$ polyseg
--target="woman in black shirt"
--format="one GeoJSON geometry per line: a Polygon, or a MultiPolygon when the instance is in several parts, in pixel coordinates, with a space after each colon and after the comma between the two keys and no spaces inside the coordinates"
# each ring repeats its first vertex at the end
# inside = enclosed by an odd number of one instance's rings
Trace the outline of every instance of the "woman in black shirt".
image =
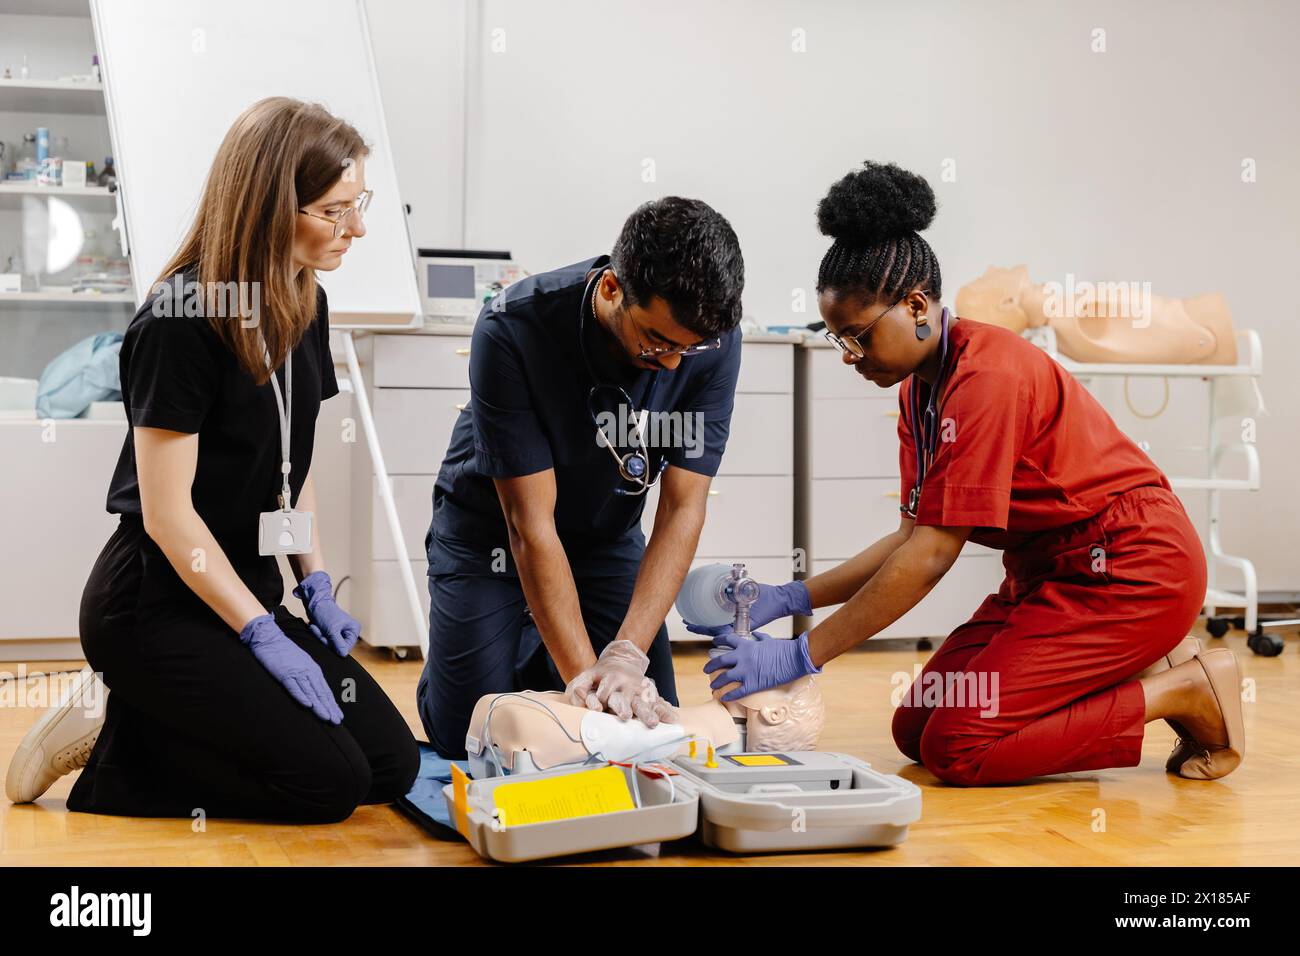
{"type": "Polygon", "coordinates": [[[315,511],[315,493],[309,469],[319,403],[338,393],[328,342],[328,306],[314,273],[337,268],[353,239],[364,236],[366,144],[354,128],[315,105],[280,97],[261,100],[236,120],[217,153],[192,229],[127,329],[119,361],[130,428],[108,493],[108,510],[122,517],[86,582],[81,609],[81,637],[87,660],[111,690],[102,727],[81,707],[54,708],[29,734],[6,781],[12,799],[34,799],[62,772],[86,764],[67,801],[70,810],[142,816],[212,816],[324,822],[345,819],[359,803],[390,802],[408,791],[418,770],[419,750],[403,718],[367,672],[348,655],[361,628],[334,600],[316,534],[300,513],[315,511]],[[282,607],[283,583],[274,553],[286,553],[310,620],[301,621],[282,607]]]}

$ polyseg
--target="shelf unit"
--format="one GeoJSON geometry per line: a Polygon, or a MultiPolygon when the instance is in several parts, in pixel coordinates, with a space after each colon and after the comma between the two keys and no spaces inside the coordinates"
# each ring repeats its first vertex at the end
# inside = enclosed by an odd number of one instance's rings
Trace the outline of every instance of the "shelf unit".
{"type": "MultiPolygon", "coordinates": [[[[0,559],[0,602],[7,610],[0,621],[0,660],[80,660],[77,613],[82,587],[98,553],[117,521],[104,507],[106,484],[120,453],[126,429],[124,420],[68,419],[49,424],[36,419],[34,408],[29,419],[0,419],[0,460],[10,465],[0,483],[0,522],[12,545],[0,559]]],[[[76,340],[95,331],[124,328],[136,305],[133,293],[74,292],[65,284],[43,287],[40,291],[0,292],[0,354],[25,377],[35,377],[40,367],[76,340]]],[[[113,152],[102,83],[0,77],[0,139],[11,144],[40,125],[69,138],[77,159],[98,161],[113,152]]],[[[90,71],[90,56],[96,52],[88,0],[0,0],[0,31],[7,64],[17,73],[21,61],[14,52],[31,50],[32,72],[55,74],[90,71]]],[[[44,186],[31,182],[0,182],[0,219],[9,220],[0,239],[0,255],[23,251],[12,224],[30,203],[58,197],[74,207],[81,216],[94,218],[115,258],[119,242],[106,221],[117,214],[115,190],[89,183],[83,187],[44,186]]]]}
{"type": "MultiPolygon", "coordinates": [[[[49,126],[54,134],[64,130],[78,140],[79,151],[69,158],[99,161],[104,142],[111,142],[103,83],[90,80],[75,80],[38,77],[0,77],[0,115],[11,114],[4,128],[0,128],[0,140],[21,142],[21,133],[11,127],[17,115],[22,133],[31,132],[38,126],[49,126]],[[87,130],[103,128],[104,137],[90,136],[86,142],[87,130]]],[[[90,70],[90,55],[96,53],[88,0],[0,0],[0,19],[25,51],[27,43],[35,46],[35,69],[66,73],[72,62],[85,64],[79,69],[90,70]],[[91,44],[84,51],[74,46],[77,22],[83,23],[91,44]]],[[[48,186],[30,182],[0,182],[0,212],[20,207],[27,197],[58,198],[77,203],[113,203],[109,210],[117,220],[116,189],[90,184],[80,187],[48,186]]],[[[119,325],[124,304],[135,304],[133,295],[72,293],[69,288],[47,287],[19,293],[0,293],[0,305],[10,306],[65,304],[115,306],[112,313],[113,325],[119,325]]],[[[16,71],[17,63],[5,63],[16,71]]]]}
{"type": "Polygon", "coordinates": [[[69,288],[48,289],[32,292],[10,292],[0,293],[0,302],[13,302],[37,305],[53,305],[70,304],[96,306],[107,304],[119,304],[135,306],[135,296],[131,293],[72,292],[69,288]]]}
{"type": "Polygon", "coordinates": [[[104,186],[67,187],[63,186],[44,186],[36,184],[6,182],[0,184],[0,197],[11,195],[35,195],[45,197],[98,197],[111,200],[114,196],[114,190],[104,186]]]}
{"type": "MultiPolygon", "coordinates": [[[[0,79],[0,112],[45,113],[75,114],[97,116],[107,116],[101,83],[48,80],[0,79]]],[[[0,6],[0,13],[4,13],[4,8],[0,6]]],[[[85,14],[89,17],[88,6],[85,14]]]]}
{"type": "Polygon", "coordinates": [[[1218,637],[1227,631],[1227,619],[1217,616],[1220,608],[1243,608],[1243,626],[1248,631],[1250,648],[1260,655],[1273,656],[1282,650],[1282,640],[1264,632],[1258,617],[1258,585],[1254,564],[1247,558],[1226,553],[1222,546],[1220,532],[1220,497],[1224,491],[1258,491],[1261,483],[1259,454],[1255,445],[1247,443],[1222,444],[1216,432],[1219,381],[1228,378],[1248,378],[1256,381],[1263,375],[1262,346],[1256,331],[1247,329],[1237,333],[1239,355],[1244,354],[1244,361],[1231,365],[1099,363],[1079,363],[1059,355],[1054,356],[1063,367],[1078,379],[1129,377],[1202,379],[1208,383],[1208,430],[1209,476],[1169,476],[1170,483],[1177,490],[1206,491],[1208,497],[1207,588],[1205,607],[1211,633],[1218,637]],[[1245,459],[1246,478],[1228,478],[1222,474],[1222,464],[1229,454],[1239,454],[1245,459]],[[1234,568],[1242,577],[1244,590],[1237,592],[1218,586],[1220,568],[1234,568]]]}

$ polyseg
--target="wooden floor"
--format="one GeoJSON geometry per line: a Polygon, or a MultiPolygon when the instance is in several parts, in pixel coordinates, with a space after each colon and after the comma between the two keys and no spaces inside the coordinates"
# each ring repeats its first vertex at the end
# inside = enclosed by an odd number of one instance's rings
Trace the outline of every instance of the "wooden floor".
{"type": "MultiPolygon", "coordinates": [[[[1250,653],[1240,635],[1209,643],[1234,649],[1246,679],[1255,681],[1255,702],[1246,704],[1247,761],[1222,781],[1198,782],[1167,775],[1162,767],[1174,736],[1163,723],[1149,724],[1141,766],[1049,778],[1014,786],[977,789],[949,788],[896,752],[889,737],[893,677],[911,672],[928,654],[887,644],[845,656],[827,668],[823,685],[829,713],[822,748],[860,755],[881,771],[898,773],[923,788],[923,815],[901,847],[871,852],[741,857],[712,853],[690,843],[668,845],[657,857],[627,850],[581,861],[601,865],[1066,865],[1293,865],[1300,861],[1300,747],[1300,668],[1293,631],[1282,656],[1266,660],[1250,653]]],[[[210,819],[205,833],[192,833],[190,821],[102,817],[65,811],[71,777],[61,780],[36,805],[14,806],[0,799],[0,865],[478,865],[483,862],[464,844],[435,841],[393,806],[362,807],[346,823],[297,827],[210,819]]],[[[422,739],[414,698],[421,663],[395,661],[364,647],[358,653],[422,739]]],[[[704,699],[703,649],[677,648],[678,689],[684,702],[704,699]]],[[[1,707],[0,757],[5,764],[37,714],[29,708],[1,707]]],[[[17,664],[0,664],[0,670],[15,672],[17,664]]]]}

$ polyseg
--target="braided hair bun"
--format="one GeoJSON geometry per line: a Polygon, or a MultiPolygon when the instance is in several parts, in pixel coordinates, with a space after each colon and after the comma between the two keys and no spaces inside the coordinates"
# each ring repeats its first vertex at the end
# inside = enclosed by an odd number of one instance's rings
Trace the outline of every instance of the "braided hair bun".
{"type": "Polygon", "coordinates": [[[853,171],[834,183],[817,207],[818,228],[823,234],[852,245],[871,245],[922,231],[930,225],[936,215],[937,207],[933,190],[925,179],[896,165],[866,161],[861,169],[853,171]]]}

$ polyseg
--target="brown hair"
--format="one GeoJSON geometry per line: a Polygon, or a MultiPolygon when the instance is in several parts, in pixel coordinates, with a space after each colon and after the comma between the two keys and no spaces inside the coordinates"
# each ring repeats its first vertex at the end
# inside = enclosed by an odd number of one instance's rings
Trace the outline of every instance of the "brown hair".
{"type": "Polygon", "coordinates": [[[259,385],[270,380],[262,345],[264,339],[274,367],[279,367],[317,317],[316,270],[304,266],[295,277],[291,255],[299,209],[324,195],[354,162],[370,152],[357,129],[317,105],[286,97],[268,97],[250,106],[235,120],[216,152],[191,230],[161,272],[159,282],[166,282],[175,272],[197,267],[199,287],[211,290],[209,283],[239,283],[240,290],[259,282],[259,322],[253,328],[208,311],[209,324],[259,385]]]}

